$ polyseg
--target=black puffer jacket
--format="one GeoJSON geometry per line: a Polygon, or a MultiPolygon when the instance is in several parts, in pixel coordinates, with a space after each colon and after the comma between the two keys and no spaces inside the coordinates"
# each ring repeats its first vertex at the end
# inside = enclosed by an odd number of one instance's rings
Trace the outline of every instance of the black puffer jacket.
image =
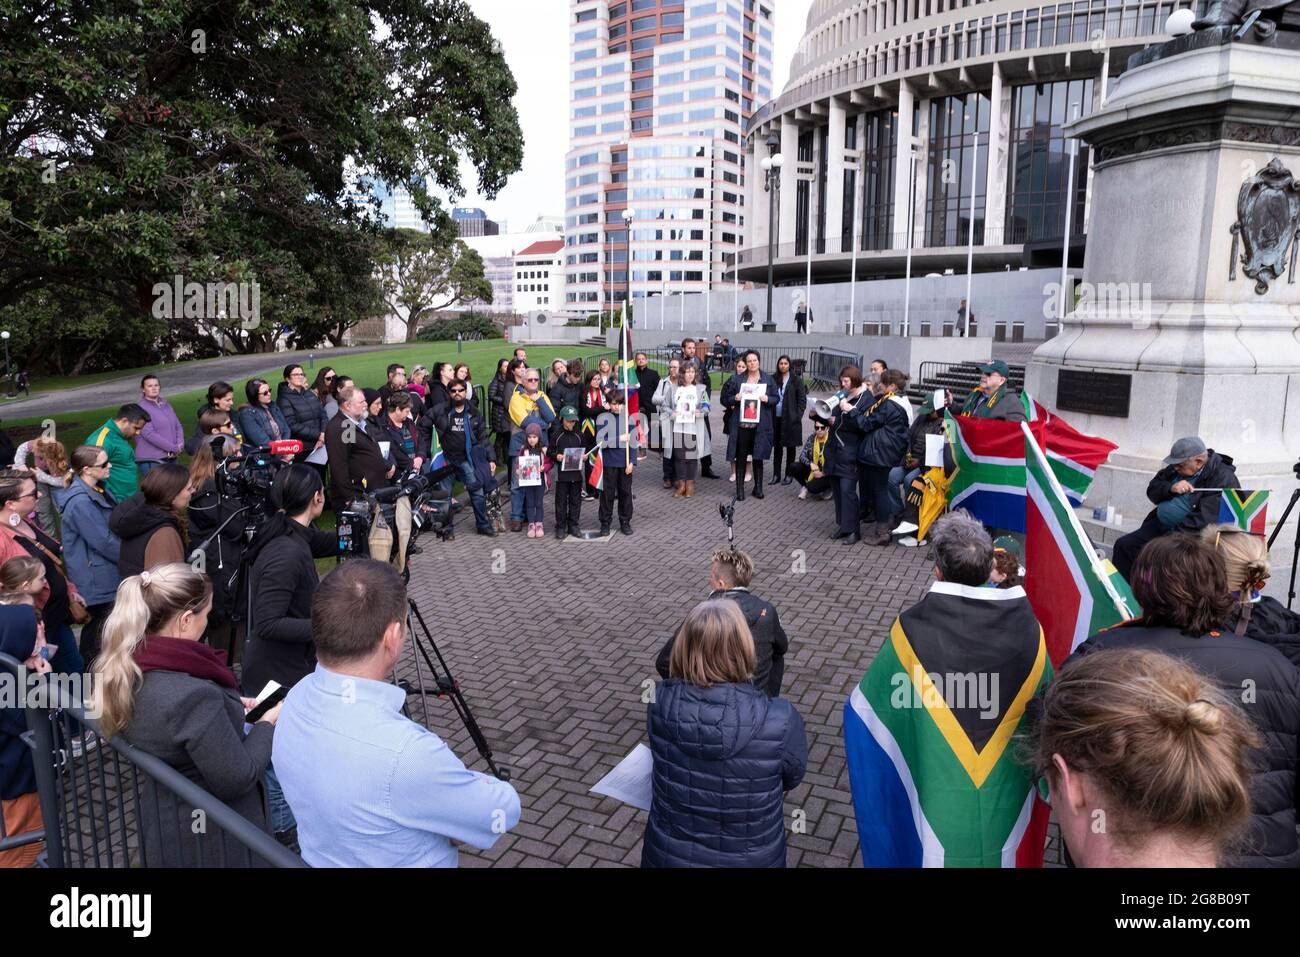
{"type": "MultiPolygon", "coordinates": [[[[1300,667],[1300,615],[1288,609],[1274,598],[1263,596],[1251,608],[1245,631],[1245,636],[1274,647],[1287,657],[1295,666],[1300,667]]],[[[1235,632],[1240,615],[1234,610],[1225,626],[1225,631],[1235,632]]]]}
{"type": "Polygon", "coordinates": [[[503,378],[498,375],[494,375],[487,388],[489,407],[489,418],[488,425],[494,433],[509,434],[511,430],[511,423],[508,412],[508,404],[515,385],[513,377],[503,378]]]}
{"type": "MultiPolygon", "coordinates": [[[[755,671],[751,683],[774,699],[780,695],[784,671],[784,657],[789,647],[789,639],[782,626],[776,609],[772,604],[753,594],[746,588],[733,588],[711,593],[709,599],[727,598],[739,605],[746,618],[755,646],[755,671]]],[[[671,654],[675,639],[675,635],[663,647],[656,661],[656,668],[662,678],[668,679],[671,654]]]]}
{"type": "Polygon", "coordinates": [[[871,404],[863,403],[850,415],[856,422],[863,435],[858,451],[858,461],[870,466],[888,468],[901,464],[906,449],[910,422],[908,413],[904,406],[907,400],[901,396],[879,397],[871,404]]]}
{"type": "Polygon", "coordinates": [[[1246,840],[1232,866],[1300,868],[1300,843],[1297,839],[1297,761],[1300,750],[1300,671],[1278,651],[1261,642],[1227,633],[1198,637],[1187,636],[1172,628],[1143,626],[1140,621],[1100,633],[1079,646],[1076,655],[1111,648],[1143,648],[1175,656],[1216,679],[1235,703],[1239,702],[1265,740],[1263,746],[1252,756],[1255,772],[1252,778],[1252,821],[1246,840]]]}
{"type": "Polygon", "coordinates": [[[222,498],[217,491],[215,481],[209,478],[191,498],[188,510],[189,532],[195,550],[205,543],[205,569],[213,584],[213,606],[209,618],[209,628],[221,625],[231,617],[233,599],[231,586],[238,571],[243,550],[244,516],[237,516],[242,504],[236,497],[222,498]]]}
{"type": "Polygon", "coordinates": [[[801,782],[807,765],[807,744],[802,718],[786,699],[770,699],[752,684],[722,684],[704,688],[671,678],[659,685],[648,709],[649,738],[654,761],[652,802],[643,842],[642,867],[784,867],[787,855],[782,796],[801,782]]]}
{"type": "MultiPolygon", "coordinates": [[[[1219,488],[1240,488],[1232,458],[1209,449],[1207,463],[1192,483],[1194,488],[1216,489],[1208,492],[1192,492],[1192,510],[1179,527],[1181,530],[1195,532],[1218,521],[1221,498],[1219,488]]],[[[1175,466],[1166,466],[1159,471],[1148,484],[1147,495],[1152,503],[1158,505],[1173,497],[1172,485],[1186,478],[1177,473],[1175,466]]]]}
{"type": "Polygon", "coordinates": [[[316,443],[325,430],[328,421],[322,404],[314,391],[309,388],[301,390],[293,390],[286,381],[279,384],[277,396],[277,404],[285,418],[290,430],[290,437],[301,440],[304,446],[304,453],[308,453],[315,448],[316,443]]]}

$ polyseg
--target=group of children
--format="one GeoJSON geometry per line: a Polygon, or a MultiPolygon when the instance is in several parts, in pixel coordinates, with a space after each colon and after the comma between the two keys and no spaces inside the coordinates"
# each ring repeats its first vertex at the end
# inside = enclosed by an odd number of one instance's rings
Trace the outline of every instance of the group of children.
{"type": "Polygon", "coordinates": [[[579,536],[584,483],[588,482],[599,491],[600,535],[610,535],[616,501],[621,534],[632,535],[632,478],[638,451],[635,420],[629,420],[625,434],[623,418],[625,398],[621,390],[613,389],[603,397],[607,410],[595,420],[597,442],[590,454],[578,428],[579,412],[570,404],[560,409],[549,433],[539,416],[525,417],[520,431],[512,436],[509,448],[514,482],[522,491],[528,538],[544,538],[544,503],[546,490],[552,479],[556,490],[554,536],[561,540],[567,535],[579,536]]]}

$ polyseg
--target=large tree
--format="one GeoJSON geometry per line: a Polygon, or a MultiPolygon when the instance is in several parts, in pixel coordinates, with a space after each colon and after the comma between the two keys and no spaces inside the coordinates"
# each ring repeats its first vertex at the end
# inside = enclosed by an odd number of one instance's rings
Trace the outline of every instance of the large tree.
{"type": "Polygon", "coordinates": [[[28,297],[90,305],[93,312],[121,317],[121,329],[139,330],[154,313],[156,283],[184,282],[259,283],[261,314],[257,325],[205,313],[201,322],[169,319],[175,334],[249,350],[270,348],[282,330],[302,342],[346,320],[339,312],[372,298],[375,244],[383,229],[377,203],[357,188],[355,170],[407,188],[434,231],[448,229],[448,215],[434,193],[462,196],[461,161],[467,159],[484,194],[493,196],[522,162],[522,137],[513,103],[517,85],[489,29],[461,0],[156,0],[145,3],[97,0],[71,5],[50,0],[0,0],[0,309],[21,315],[28,297]]]}
{"type": "Polygon", "coordinates": [[[490,303],[493,297],[492,284],[485,278],[483,261],[479,253],[445,231],[429,233],[399,228],[389,234],[387,244],[389,252],[380,267],[380,279],[385,303],[392,314],[406,326],[406,341],[415,342],[420,323],[442,309],[473,300],[490,303]]]}

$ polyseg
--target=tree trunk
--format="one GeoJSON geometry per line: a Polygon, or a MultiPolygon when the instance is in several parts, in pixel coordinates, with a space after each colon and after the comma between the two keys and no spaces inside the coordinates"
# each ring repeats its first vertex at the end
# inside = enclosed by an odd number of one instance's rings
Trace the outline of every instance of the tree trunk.
{"type": "Polygon", "coordinates": [[[102,344],[102,340],[96,340],[85,350],[82,353],[67,376],[76,376],[80,374],[85,366],[96,353],[102,344]]]}
{"type": "Polygon", "coordinates": [[[417,341],[417,335],[419,327],[419,319],[414,316],[407,321],[406,328],[406,342],[411,343],[417,341]]]}

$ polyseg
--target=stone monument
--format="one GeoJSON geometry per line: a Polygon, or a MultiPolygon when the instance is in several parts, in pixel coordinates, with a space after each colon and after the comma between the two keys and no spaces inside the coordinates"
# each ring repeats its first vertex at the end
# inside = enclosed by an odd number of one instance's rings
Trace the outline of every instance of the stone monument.
{"type": "MultiPolygon", "coordinates": [[[[1091,145],[1094,158],[1092,209],[1079,304],[1063,323],[1063,332],[1036,350],[1027,371],[1027,391],[1082,429],[1116,440],[1120,447],[1098,474],[1088,506],[1114,504],[1128,530],[1137,525],[1151,507],[1144,490],[1177,437],[1200,434],[1210,447],[1233,457],[1243,489],[1270,489],[1269,530],[1277,523],[1297,484],[1296,462],[1300,451],[1300,279],[1296,274],[1300,225],[1300,33],[1290,28],[1300,4],[1214,3],[1195,31],[1132,56],[1099,112],[1074,122],[1070,130],[1091,145]],[[1141,290],[1137,296],[1112,294],[1116,290],[1141,290]]],[[[1285,593],[1297,515],[1293,513],[1273,549],[1273,594],[1285,593]]]]}

